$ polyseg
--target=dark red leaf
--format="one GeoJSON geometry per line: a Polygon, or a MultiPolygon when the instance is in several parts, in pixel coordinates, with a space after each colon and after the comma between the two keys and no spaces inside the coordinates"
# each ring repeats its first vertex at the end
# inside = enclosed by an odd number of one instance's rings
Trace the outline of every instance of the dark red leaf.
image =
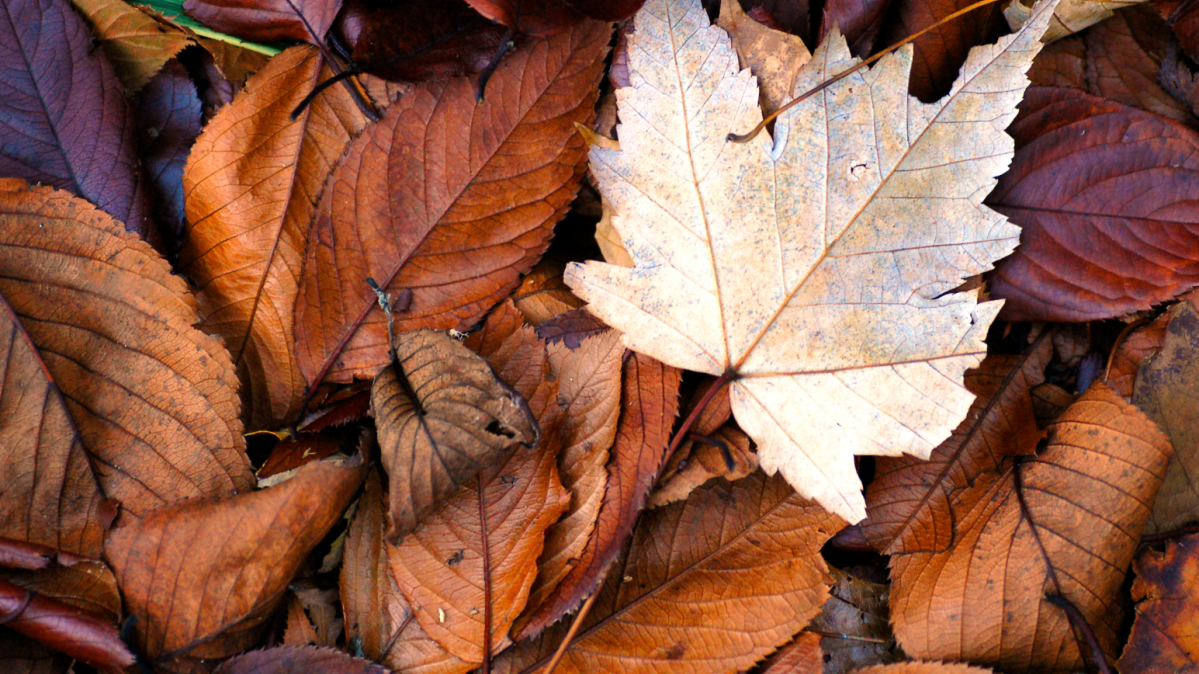
{"type": "Polygon", "coordinates": [[[1070,89],[1030,86],[1021,107],[1021,114],[1009,129],[1018,147],[1011,167],[986,202],[1023,228],[1020,247],[991,273],[991,294],[1007,300],[1001,316],[1009,320],[1084,321],[1124,315],[1172,298],[1199,283],[1199,134],[1186,126],[1146,112],[1070,89]]]}
{"type": "Polygon", "coordinates": [[[121,640],[115,624],[91,613],[29,591],[0,579],[0,618],[7,627],[107,672],[119,672],[135,663],[135,658],[121,640]]]}
{"type": "Polygon", "coordinates": [[[187,15],[214,29],[253,41],[266,42],[281,40],[299,40],[321,45],[342,5],[341,0],[186,0],[183,6],[187,15]]]}
{"type": "Polygon", "coordinates": [[[504,26],[486,19],[461,0],[348,0],[335,25],[336,32],[346,44],[356,65],[365,72],[394,81],[412,81],[446,78],[479,72],[485,68],[499,47],[507,30],[504,26]]]}
{"type": "MultiPolygon", "coordinates": [[[[915,41],[909,88],[911,94],[927,102],[939,99],[948,92],[970,48],[988,41],[1008,28],[1001,12],[1002,3],[995,3],[968,13],[929,32],[915,41]]],[[[952,13],[973,4],[974,0],[898,0],[897,9],[876,42],[878,48],[886,47],[930,26],[952,13]]]]}
{"type": "Polygon", "coordinates": [[[825,6],[820,25],[819,42],[823,42],[834,27],[838,28],[845,37],[853,54],[860,57],[867,57],[872,51],[884,19],[891,4],[891,0],[829,0],[825,6]]]}
{"type": "Polygon", "coordinates": [[[389,670],[365,660],[352,657],[344,652],[329,648],[316,648],[305,646],[285,646],[282,647],[249,652],[224,662],[215,670],[213,674],[306,674],[312,672],[320,672],[324,674],[388,674],[389,670]]]}
{"type": "Polygon", "coordinates": [[[595,19],[606,21],[621,21],[631,16],[641,8],[646,0],[564,0],[570,7],[595,19]]]}
{"type": "Polygon", "coordinates": [[[62,188],[85,198],[155,244],[157,235],[149,220],[149,202],[143,173],[138,165],[135,123],[120,83],[102,51],[92,48],[92,36],[83,20],[66,0],[6,0],[0,7],[0,100],[4,108],[0,118],[0,174],[62,188]]]}
{"type": "Polygon", "coordinates": [[[178,250],[184,225],[184,199],[182,177],[188,154],[201,129],[201,103],[195,86],[182,65],[176,60],[171,60],[139,93],[136,103],[140,148],[148,175],[156,220],[166,249],[170,251],[178,250]]]}
{"type": "Polygon", "coordinates": [[[518,32],[529,36],[546,37],[562,32],[580,21],[584,17],[561,0],[466,0],[474,9],[487,18],[514,29],[518,32]]]}
{"type": "Polygon", "coordinates": [[[1192,59],[1199,57],[1199,5],[1185,0],[1156,0],[1153,4],[1162,17],[1170,25],[1180,44],[1192,59]]]}

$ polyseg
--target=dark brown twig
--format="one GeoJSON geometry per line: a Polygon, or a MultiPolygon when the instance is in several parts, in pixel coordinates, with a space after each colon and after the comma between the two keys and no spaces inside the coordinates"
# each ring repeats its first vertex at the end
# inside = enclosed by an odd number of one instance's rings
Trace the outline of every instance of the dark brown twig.
{"type": "Polygon", "coordinates": [[[552,674],[555,669],[563,657],[573,639],[576,635],[599,595],[602,588],[602,580],[601,586],[597,586],[596,590],[584,603],[575,617],[568,632],[559,645],[552,658],[548,664],[544,674],[552,674]]]}

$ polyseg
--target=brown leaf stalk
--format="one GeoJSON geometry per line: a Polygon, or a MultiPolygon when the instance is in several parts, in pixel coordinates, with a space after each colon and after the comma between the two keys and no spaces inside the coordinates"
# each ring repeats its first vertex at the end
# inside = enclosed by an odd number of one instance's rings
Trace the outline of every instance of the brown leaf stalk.
{"type": "Polygon", "coordinates": [[[815,94],[820,92],[852,74],[870,65],[890,53],[914,41],[928,32],[937,28],[976,9],[992,4],[998,0],[981,0],[953,13],[862,61],[856,65],[838,74],[790,101],[765,118],[746,134],[728,134],[727,141],[742,143],[750,141],[755,137],[781,114],[815,94]]]}

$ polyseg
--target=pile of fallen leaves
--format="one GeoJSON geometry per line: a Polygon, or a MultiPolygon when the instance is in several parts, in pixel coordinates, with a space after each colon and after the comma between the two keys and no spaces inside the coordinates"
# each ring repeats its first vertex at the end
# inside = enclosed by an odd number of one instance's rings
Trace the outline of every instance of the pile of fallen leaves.
{"type": "Polygon", "coordinates": [[[0,0],[0,670],[7,672],[371,673],[702,672],[918,674],[1199,671],[1199,293],[1199,52],[1199,7],[1181,0],[1008,0],[972,7],[964,0],[207,0],[0,0]]]}

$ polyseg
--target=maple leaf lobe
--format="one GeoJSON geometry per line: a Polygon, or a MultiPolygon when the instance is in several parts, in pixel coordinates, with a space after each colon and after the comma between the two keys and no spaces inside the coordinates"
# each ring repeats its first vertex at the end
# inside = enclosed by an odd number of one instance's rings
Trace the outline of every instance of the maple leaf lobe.
{"type": "MultiPolygon", "coordinates": [[[[710,24],[698,1],[656,0],[645,4],[630,40],[630,86],[617,91],[621,116],[620,149],[591,148],[591,169],[616,214],[612,220],[636,266],[628,268],[593,262],[569,266],[565,281],[602,320],[622,331],[626,346],[678,367],[714,374],[735,373],[731,396],[735,417],[759,446],[763,469],[782,472],[797,490],[852,522],[866,516],[853,454],[928,456],[964,416],[974,396],[962,385],[964,370],[977,365],[985,351],[984,336],[1001,303],[979,301],[979,291],[953,292],[966,277],[981,273],[1015,248],[1020,230],[981,202],[1013,157],[1013,141],[1003,130],[1013,117],[1054,3],[1044,3],[1022,31],[972,52],[949,96],[926,106],[906,94],[912,51],[906,48],[816,94],[777,120],[773,140],[766,133],[745,144],[727,142],[727,133],[751,128],[762,119],[755,80],[738,62],[726,33],[710,24]]],[[[842,37],[835,33],[798,74],[793,91],[797,95],[855,65],[842,37]]]]}

